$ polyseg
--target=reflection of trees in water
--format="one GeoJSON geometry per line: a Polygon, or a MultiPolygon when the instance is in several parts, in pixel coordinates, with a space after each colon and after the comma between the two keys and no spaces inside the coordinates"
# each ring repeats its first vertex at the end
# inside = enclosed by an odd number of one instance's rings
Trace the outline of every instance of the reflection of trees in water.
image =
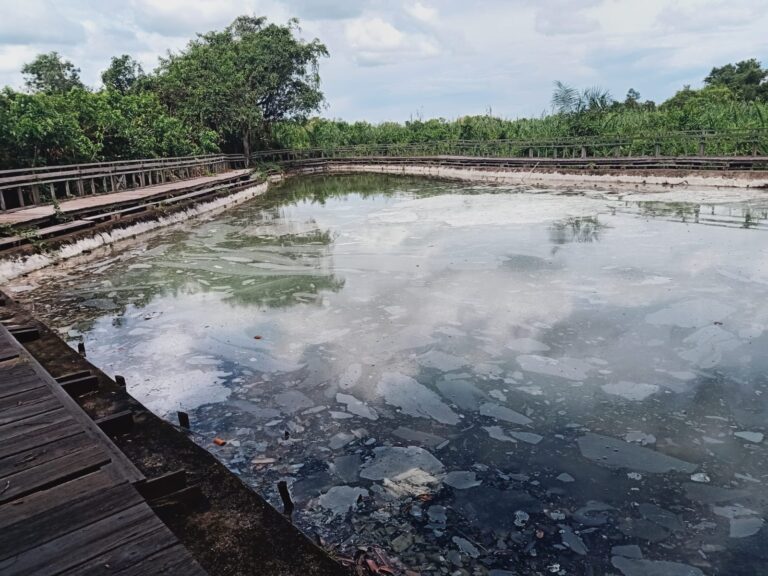
{"type": "Polygon", "coordinates": [[[550,228],[549,233],[551,242],[555,244],[564,244],[574,242],[580,243],[595,242],[600,241],[600,235],[607,225],[600,223],[596,216],[591,216],[587,217],[570,217],[555,223],[550,228]]]}
{"type": "Polygon", "coordinates": [[[768,219],[768,208],[761,206],[753,206],[749,204],[734,205],[696,204],[681,202],[670,202],[649,201],[636,203],[640,215],[647,217],[657,217],[673,219],[684,223],[689,222],[718,225],[739,225],[743,228],[755,228],[768,219]]]}
{"type": "Polygon", "coordinates": [[[400,192],[409,192],[422,197],[446,193],[453,184],[442,181],[404,175],[360,174],[343,174],[341,175],[314,175],[288,179],[280,185],[273,188],[261,198],[266,202],[294,203],[300,201],[309,201],[323,205],[328,199],[342,199],[351,194],[366,198],[373,196],[390,196],[400,192]]]}
{"type": "Polygon", "coordinates": [[[199,293],[222,293],[222,301],[235,305],[252,306],[286,307],[301,303],[320,302],[320,292],[342,290],[345,281],[333,274],[332,245],[335,239],[330,230],[320,230],[313,221],[300,225],[296,234],[291,232],[291,224],[280,218],[278,206],[266,211],[251,212],[247,215],[208,223],[196,232],[179,233],[149,243],[147,252],[115,263],[107,269],[88,270],[86,282],[75,280],[83,271],[75,268],[70,273],[71,280],[41,287],[31,296],[53,326],[74,326],[81,332],[88,332],[101,317],[113,315],[112,326],[122,326],[130,306],[140,310],[160,298],[172,298],[199,293]],[[263,234],[243,234],[244,229],[249,225],[264,226],[263,234]],[[103,301],[107,306],[93,306],[103,301]]]}
{"type": "Polygon", "coordinates": [[[648,201],[644,202],[638,202],[637,205],[641,215],[647,217],[675,217],[682,222],[687,222],[691,221],[698,222],[702,207],[701,205],[684,202],[669,202],[648,201]]]}

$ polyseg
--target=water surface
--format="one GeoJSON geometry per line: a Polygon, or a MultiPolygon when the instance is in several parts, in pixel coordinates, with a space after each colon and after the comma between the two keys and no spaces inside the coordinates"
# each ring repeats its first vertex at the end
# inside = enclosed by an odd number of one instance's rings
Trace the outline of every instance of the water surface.
{"type": "Polygon", "coordinates": [[[751,575],[761,573],[768,558],[766,433],[768,368],[768,243],[765,201],[672,202],[635,200],[632,195],[493,188],[382,175],[296,179],[249,203],[218,216],[154,234],[120,252],[108,251],[99,260],[56,268],[17,283],[18,294],[72,343],[85,340],[90,360],[108,372],[126,376],[130,392],[155,412],[172,420],[176,410],[190,411],[197,439],[277,506],[276,481],[287,478],[298,506],[294,521],[341,553],[350,554],[359,546],[379,545],[408,568],[426,574],[450,574],[461,568],[472,574],[751,575]],[[209,443],[215,435],[229,440],[221,449],[209,443]]]}

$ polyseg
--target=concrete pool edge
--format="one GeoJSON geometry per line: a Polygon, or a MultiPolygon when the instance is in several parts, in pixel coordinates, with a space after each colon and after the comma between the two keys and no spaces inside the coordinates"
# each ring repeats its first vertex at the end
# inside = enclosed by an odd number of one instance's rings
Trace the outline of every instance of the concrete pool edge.
{"type": "Polygon", "coordinates": [[[768,189],[768,173],[759,171],[749,172],[743,171],[733,172],[663,170],[654,169],[644,170],[611,170],[571,171],[542,167],[522,168],[491,168],[479,166],[454,167],[438,163],[422,164],[400,162],[369,164],[334,162],[327,162],[316,166],[291,169],[288,173],[305,175],[316,174],[371,173],[430,177],[453,180],[511,185],[583,186],[608,189],[631,186],[649,191],[662,191],[677,187],[719,188],[732,188],[762,190],[768,189]]]}
{"type": "Polygon", "coordinates": [[[272,177],[261,183],[255,182],[250,186],[213,200],[179,206],[166,212],[154,212],[131,219],[112,221],[102,224],[98,230],[88,230],[55,239],[55,245],[49,250],[40,250],[36,245],[28,245],[14,254],[5,255],[0,261],[0,286],[19,277],[82,254],[86,254],[95,249],[133,238],[150,231],[181,223],[203,215],[213,215],[247,201],[266,192],[272,182],[282,181],[282,177],[272,177]]]}
{"type": "Polygon", "coordinates": [[[484,167],[453,167],[436,164],[425,165],[402,163],[362,164],[327,161],[315,166],[290,169],[284,173],[268,176],[265,180],[216,199],[180,206],[165,213],[151,213],[132,220],[106,222],[100,229],[71,234],[57,239],[50,250],[41,250],[38,246],[28,245],[12,253],[0,257],[0,285],[56,263],[157,229],[184,222],[199,216],[215,214],[236,206],[268,191],[272,185],[299,176],[364,173],[415,176],[482,184],[543,186],[569,188],[592,189],[612,194],[631,185],[633,192],[643,191],[651,193],[695,189],[702,192],[725,189],[740,190],[757,195],[768,194],[768,172],[681,172],[672,170],[616,171],[608,173],[597,169],[590,172],[543,168],[521,169],[517,168],[495,169],[484,167]]]}

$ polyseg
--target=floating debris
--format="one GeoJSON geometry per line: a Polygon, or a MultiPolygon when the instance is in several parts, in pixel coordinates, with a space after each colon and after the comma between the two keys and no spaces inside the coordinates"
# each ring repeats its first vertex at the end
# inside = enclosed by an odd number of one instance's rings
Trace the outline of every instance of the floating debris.
{"type": "Polygon", "coordinates": [[[485,403],[480,406],[479,412],[482,416],[487,416],[515,424],[524,425],[528,425],[532,423],[532,420],[524,415],[502,406],[491,403],[485,403]]]}
{"type": "Polygon", "coordinates": [[[764,438],[764,434],[760,432],[743,431],[739,431],[734,433],[735,436],[742,439],[752,443],[759,443],[763,442],[764,438]]]}
{"type": "Polygon", "coordinates": [[[413,416],[432,419],[447,424],[457,424],[460,420],[457,414],[441,401],[438,395],[409,376],[397,373],[385,373],[377,385],[377,391],[385,400],[389,404],[400,407],[404,413],[413,416]]]}
{"type": "Polygon", "coordinates": [[[447,474],[443,480],[445,484],[459,490],[462,490],[481,485],[481,481],[476,479],[475,472],[469,471],[452,471],[447,474]]]}
{"type": "Polygon", "coordinates": [[[651,473],[661,473],[676,471],[691,473],[696,470],[697,465],[664,454],[650,449],[630,444],[614,438],[589,433],[577,439],[578,446],[583,456],[603,466],[611,468],[626,468],[651,473]]]}
{"type": "Polygon", "coordinates": [[[367,489],[359,487],[345,486],[334,486],[317,499],[318,505],[329,510],[335,515],[343,515],[356,506],[358,501],[362,497],[366,497],[370,494],[367,489]]]}
{"type": "Polygon", "coordinates": [[[336,402],[346,405],[347,411],[355,415],[374,421],[378,419],[377,412],[353,396],[340,393],[336,393],[336,402]]]}

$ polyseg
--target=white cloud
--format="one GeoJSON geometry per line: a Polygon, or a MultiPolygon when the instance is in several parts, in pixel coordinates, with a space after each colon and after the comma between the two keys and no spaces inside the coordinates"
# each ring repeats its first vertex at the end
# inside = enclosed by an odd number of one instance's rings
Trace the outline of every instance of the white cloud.
{"type": "Polygon", "coordinates": [[[404,33],[388,22],[378,17],[371,18],[361,18],[348,21],[345,26],[345,35],[349,46],[353,51],[355,61],[364,66],[374,66],[399,62],[406,59],[430,57],[439,54],[440,49],[435,40],[422,35],[404,33]]]}
{"type": "Polygon", "coordinates": [[[572,34],[583,34],[600,30],[600,23],[594,15],[589,13],[591,9],[599,5],[602,0],[583,0],[577,3],[570,0],[538,0],[536,12],[536,29],[545,35],[572,34]]]}
{"type": "Polygon", "coordinates": [[[404,9],[409,15],[418,20],[427,23],[434,23],[438,16],[438,11],[434,8],[417,1],[413,4],[409,3],[405,4],[404,9]]]}
{"type": "Polygon", "coordinates": [[[600,84],[619,96],[633,86],[647,98],[663,100],[684,84],[700,82],[711,67],[754,56],[768,64],[768,14],[764,0],[477,0],[470,3],[460,0],[153,0],[70,0],[65,4],[51,0],[0,1],[4,4],[0,27],[0,84],[22,85],[20,67],[38,53],[57,50],[81,69],[84,81],[95,86],[111,55],[132,54],[150,71],[167,49],[180,50],[194,34],[224,27],[240,14],[263,15],[278,23],[298,15],[305,39],[317,37],[327,44],[332,57],[321,62],[321,75],[329,106],[325,114],[353,120],[403,120],[413,115],[454,117],[485,112],[490,106],[495,113],[512,117],[536,114],[547,108],[554,79],[581,86],[600,84]]]}

